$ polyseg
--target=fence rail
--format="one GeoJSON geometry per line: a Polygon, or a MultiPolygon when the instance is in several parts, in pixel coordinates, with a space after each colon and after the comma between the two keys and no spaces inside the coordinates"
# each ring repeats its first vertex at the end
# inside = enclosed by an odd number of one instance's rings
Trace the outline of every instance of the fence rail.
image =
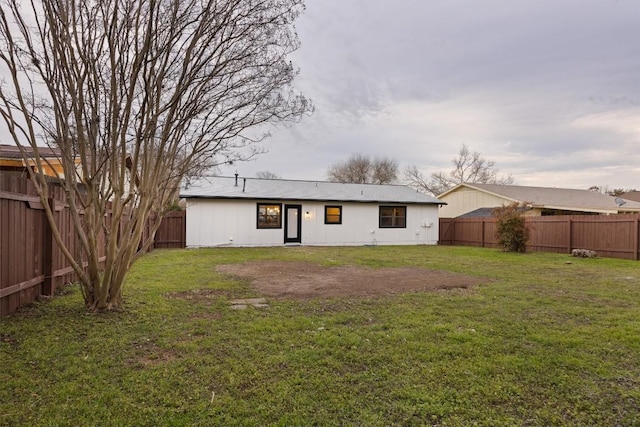
{"type": "MultiPolygon", "coordinates": [[[[22,306],[34,301],[39,295],[52,296],[58,287],[65,283],[75,281],[75,274],[55,242],[41,202],[31,181],[23,173],[9,172],[0,172],[0,315],[8,315],[22,306]]],[[[49,205],[53,207],[56,223],[71,253],[79,253],[80,248],[75,246],[75,235],[70,211],[65,201],[63,189],[56,182],[51,182],[49,189],[50,194],[49,205]]],[[[170,213],[156,234],[152,248],[185,248],[185,212],[178,211],[170,213]]],[[[99,254],[104,260],[104,248],[99,248],[99,254]]]]}
{"type": "MultiPolygon", "coordinates": [[[[526,223],[530,231],[530,236],[527,246],[527,251],[541,251],[561,253],[570,253],[574,249],[587,249],[595,251],[600,256],[636,260],[640,259],[640,215],[583,215],[536,217],[526,217],[526,223]]],[[[495,218],[441,218],[439,244],[446,245],[474,246],[495,248],[499,247],[495,233],[496,227],[495,218]]]]}

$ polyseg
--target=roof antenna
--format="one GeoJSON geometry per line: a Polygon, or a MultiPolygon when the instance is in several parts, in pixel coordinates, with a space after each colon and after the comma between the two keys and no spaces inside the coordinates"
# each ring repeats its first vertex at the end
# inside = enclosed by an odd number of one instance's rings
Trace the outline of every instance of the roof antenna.
{"type": "Polygon", "coordinates": [[[239,186],[238,185],[238,173],[236,170],[235,177],[235,187],[239,186]]]}

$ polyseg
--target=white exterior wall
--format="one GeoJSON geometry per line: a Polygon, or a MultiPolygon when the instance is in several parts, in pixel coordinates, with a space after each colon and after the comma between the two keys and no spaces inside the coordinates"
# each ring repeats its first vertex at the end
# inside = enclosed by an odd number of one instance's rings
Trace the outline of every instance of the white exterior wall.
{"type": "Polygon", "coordinates": [[[507,205],[512,202],[506,199],[465,187],[461,188],[439,198],[448,204],[440,207],[439,215],[443,218],[454,218],[480,208],[493,207],[499,207],[503,205],[507,205]]]}
{"type": "MultiPolygon", "coordinates": [[[[338,246],[361,245],[396,245],[437,244],[439,236],[438,229],[439,225],[437,205],[427,205],[397,204],[407,207],[407,228],[379,228],[379,205],[390,206],[395,204],[316,202],[304,202],[303,201],[282,201],[283,209],[285,204],[301,205],[301,245],[338,246]],[[342,206],[342,224],[324,224],[324,209],[325,205],[342,206]]],[[[240,246],[280,246],[284,244],[284,218],[282,229],[257,229],[257,201],[209,199],[187,199],[186,240],[187,247],[240,246]]]]}

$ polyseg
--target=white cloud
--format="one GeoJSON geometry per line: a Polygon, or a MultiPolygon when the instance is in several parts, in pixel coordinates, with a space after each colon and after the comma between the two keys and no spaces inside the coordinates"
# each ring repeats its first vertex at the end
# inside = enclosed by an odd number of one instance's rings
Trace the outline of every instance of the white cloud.
{"type": "Polygon", "coordinates": [[[565,186],[577,188],[593,185],[640,188],[640,54],[640,0],[595,1],[571,0],[502,1],[498,0],[406,0],[394,3],[384,0],[308,0],[306,12],[296,24],[303,47],[291,57],[301,72],[296,86],[315,101],[316,114],[291,127],[277,129],[265,145],[270,151],[251,163],[234,165],[230,171],[248,176],[265,169],[289,179],[324,179],[327,167],[355,152],[395,158],[404,166],[414,164],[429,172],[448,169],[462,142],[495,162],[502,173],[511,173],[518,184],[565,186]]]}
{"type": "Polygon", "coordinates": [[[615,154],[617,148],[621,148],[620,145],[627,145],[629,149],[636,149],[640,148],[640,106],[633,108],[627,108],[619,110],[607,111],[589,114],[580,117],[573,121],[572,125],[578,128],[596,131],[611,135],[613,138],[617,137],[620,143],[617,147],[605,147],[607,152],[615,154]]]}

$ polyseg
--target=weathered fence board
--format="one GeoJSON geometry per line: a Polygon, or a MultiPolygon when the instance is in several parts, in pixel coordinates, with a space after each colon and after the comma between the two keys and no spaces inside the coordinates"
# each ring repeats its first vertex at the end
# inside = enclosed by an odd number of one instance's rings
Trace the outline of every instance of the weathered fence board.
{"type": "Polygon", "coordinates": [[[30,182],[25,183],[25,179],[19,175],[0,174],[0,181],[0,234],[0,314],[11,313],[17,307],[34,300],[38,295],[43,294],[42,287],[45,278],[42,253],[44,224],[42,214],[36,210],[31,208],[29,203],[38,200],[30,182]]]}
{"type": "MultiPolygon", "coordinates": [[[[526,217],[526,223],[530,231],[530,238],[527,244],[527,251],[541,251],[561,253],[571,253],[571,249],[587,249],[595,251],[599,256],[636,260],[640,259],[640,215],[631,215],[584,215],[535,217],[526,217]]],[[[440,235],[439,244],[444,245],[477,246],[499,248],[495,234],[495,218],[440,218],[440,235]]]]}

